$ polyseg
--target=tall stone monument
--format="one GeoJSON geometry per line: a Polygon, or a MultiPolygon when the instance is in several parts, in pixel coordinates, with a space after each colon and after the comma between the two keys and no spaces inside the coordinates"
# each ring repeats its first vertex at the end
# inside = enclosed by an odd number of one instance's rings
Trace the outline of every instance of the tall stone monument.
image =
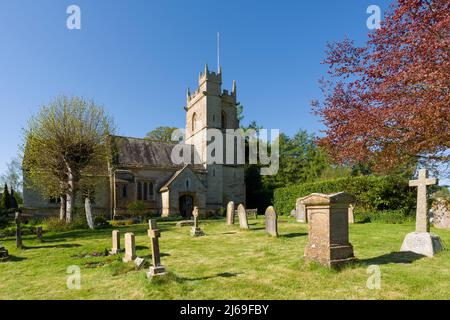
{"type": "Polygon", "coordinates": [[[123,258],[123,262],[128,262],[132,261],[136,258],[135,239],[135,235],[132,233],[126,233],[125,236],[125,255],[123,258]]]}
{"type": "Polygon", "coordinates": [[[303,223],[307,223],[308,222],[308,218],[306,214],[306,210],[305,205],[300,201],[304,198],[298,198],[296,202],[296,210],[295,208],[296,214],[296,218],[297,222],[303,223]]]}
{"type": "Polygon", "coordinates": [[[272,236],[277,237],[278,236],[277,219],[277,215],[273,206],[270,206],[266,209],[265,214],[265,229],[268,234],[272,236]]]}
{"type": "Polygon", "coordinates": [[[355,259],[352,246],[349,241],[348,220],[348,208],[350,203],[355,200],[352,196],[344,192],[333,194],[322,194],[314,193],[308,196],[301,198],[301,202],[305,205],[308,218],[309,237],[307,246],[305,248],[305,260],[309,261],[313,260],[329,267],[339,267],[343,265],[354,261],[355,259]]]}
{"type": "Polygon", "coordinates": [[[242,229],[249,229],[247,215],[246,210],[243,204],[239,204],[238,209],[238,216],[241,230],[242,229]]]}
{"type": "Polygon", "coordinates": [[[152,241],[152,265],[147,273],[147,278],[151,278],[154,276],[161,276],[166,274],[166,270],[164,266],[160,263],[160,254],[159,243],[158,239],[161,235],[160,231],[157,228],[157,224],[156,220],[152,219],[153,220],[149,220],[149,226],[148,235],[152,241]]]}
{"type": "Polygon", "coordinates": [[[120,231],[118,230],[113,230],[112,233],[112,248],[110,252],[111,255],[114,255],[119,253],[123,250],[121,250],[120,241],[120,231]]]}
{"type": "Polygon", "coordinates": [[[226,217],[227,221],[227,225],[232,225],[234,224],[234,220],[235,206],[233,201],[229,201],[227,205],[226,217]]]}
{"type": "Polygon", "coordinates": [[[432,178],[427,178],[428,173],[426,169],[419,170],[418,180],[413,180],[409,181],[409,187],[417,187],[417,198],[416,221],[416,231],[411,233],[407,234],[404,240],[400,251],[408,251],[430,257],[439,251],[443,250],[443,246],[441,240],[438,235],[432,234],[430,232],[429,220],[427,214],[427,186],[438,184],[438,179],[432,178]]]}

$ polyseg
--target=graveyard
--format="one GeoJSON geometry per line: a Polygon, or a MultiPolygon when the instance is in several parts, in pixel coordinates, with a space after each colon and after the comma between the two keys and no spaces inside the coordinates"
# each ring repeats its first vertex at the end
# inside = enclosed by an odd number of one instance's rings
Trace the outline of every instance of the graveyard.
{"type": "MultiPolygon", "coordinates": [[[[176,220],[159,219],[161,261],[168,275],[149,281],[146,275],[148,267],[136,271],[133,262],[127,263],[121,262],[124,254],[104,256],[104,251],[111,249],[111,229],[58,232],[44,232],[42,243],[33,235],[23,235],[23,250],[15,249],[15,237],[4,238],[1,243],[10,250],[10,260],[0,264],[0,299],[243,299],[448,299],[448,276],[450,272],[450,251],[443,251],[430,258],[407,252],[399,252],[404,236],[414,229],[414,223],[396,224],[368,223],[357,223],[349,225],[349,236],[358,262],[339,270],[329,269],[318,264],[304,262],[303,255],[308,239],[308,227],[289,217],[278,217],[278,237],[269,236],[264,229],[264,216],[259,215],[258,219],[248,218],[248,230],[239,228],[239,224],[227,225],[225,219],[200,220],[200,226],[206,235],[199,237],[191,237],[190,226],[178,227],[176,220]],[[68,278],[67,269],[71,265],[79,265],[81,273],[81,285],[79,290],[69,290],[66,283],[68,278]],[[369,265],[379,265],[381,273],[381,290],[372,290],[367,287],[369,265]]],[[[147,235],[148,223],[114,228],[120,231],[124,248],[124,233],[131,232],[135,235],[136,255],[151,263],[151,240],[147,235]]],[[[450,230],[431,228],[432,232],[439,235],[444,243],[450,243],[450,230]]]]}

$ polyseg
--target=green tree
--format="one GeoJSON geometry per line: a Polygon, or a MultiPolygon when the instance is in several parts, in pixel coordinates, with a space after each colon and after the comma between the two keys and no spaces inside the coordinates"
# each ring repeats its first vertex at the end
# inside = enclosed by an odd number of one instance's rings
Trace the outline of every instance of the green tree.
{"type": "Polygon", "coordinates": [[[7,164],[7,168],[4,173],[0,175],[0,179],[3,183],[7,183],[10,187],[11,188],[17,191],[22,189],[22,173],[21,162],[19,158],[14,158],[7,164]]]}
{"type": "Polygon", "coordinates": [[[161,126],[147,133],[146,137],[144,138],[151,140],[169,142],[171,141],[172,133],[177,129],[179,129],[175,127],[161,126]]]}
{"type": "Polygon", "coordinates": [[[0,208],[6,210],[11,208],[11,196],[9,192],[7,184],[5,182],[4,187],[4,188],[0,202],[0,208]]]}
{"type": "Polygon", "coordinates": [[[77,97],[70,97],[60,96],[47,106],[42,107],[38,114],[32,117],[25,133],[25,142],[24,168],[31,185],[38,189],[46,197],[61,197],[61,218],[65,218],[66,222],[72,222],[72,216],[76,192],[81,181],[87,179],[107,173],[107,161],[110,154],[109,137],[113,130],[112,120],[106,115],[102,107],[97,106],[93,101],[77,97]]]}

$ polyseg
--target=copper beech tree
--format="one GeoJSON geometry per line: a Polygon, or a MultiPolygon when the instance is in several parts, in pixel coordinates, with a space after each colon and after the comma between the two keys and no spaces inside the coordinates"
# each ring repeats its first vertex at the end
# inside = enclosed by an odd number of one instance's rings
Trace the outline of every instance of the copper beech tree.
{"type": "Polygon", "coordinates": [[[326,135],[320,142],[338,162],[350,164],[361,163],[369,163],[376,170],[387,173],[404,163],[416,163],[423,160],[429,163],[447,163],[450,158],[450,66],[449,58],[450,32],[450,2],[446,0],[401,0],[392,5],[379,29],[369,34],[369,39],[365,46],[359,48],[350,40],[329,44],[326,53],[325,63],[328,67],[329,78],[320,80],[325,99],[321,102],[313,101],[313,111],[321,116],[326,127],[326,135]]]}

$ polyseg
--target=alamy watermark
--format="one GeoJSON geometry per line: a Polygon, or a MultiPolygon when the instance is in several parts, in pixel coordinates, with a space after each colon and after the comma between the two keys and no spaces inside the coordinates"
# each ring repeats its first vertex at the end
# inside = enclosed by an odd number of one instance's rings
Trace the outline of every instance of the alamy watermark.
{"type": "Polygon", "coordinates": [[[172,140],[179,143],[172,149],[171,158],[172,162],[176,164],[221,164],[232,165],[259,164],[261,167],[261,175],[273,175],[277,174],[279,167],[279,135],[280,133],[278,129],[271,129],[269,134],[269,130],[265,129],[256,130],[252,129],[245,130],[241,129],[228,129],[224,130],[214,129],[208,129],[197,132],[186,138],[186,129],[177,129],[172,134],[172,140]],[[246,148],[248,157],[246,162],[246,148]]]}
{"type": "Polygon", "coordinates": [[[81,28],[81,10],[79,6],[77,5],[71,5],[67,7],[66,12],[69,16],[67,18],[66,23],[67,29],[72,30],[80,30],[81,28]]]}
{"type": "Polygon", "coordinates": [[[381,289],[381,271],[379,266],[377,265],[370,265],[367,269],[367,274],[369,274],[369,276],[366,283],[367,288],[371,290],[377,290],[381,289]]]}
{"type": "Polygon", "coordinates": [[[367,28],[371,30],[380,29],[381,27],[381,10],[379,6],[377,5],[369,5],[365,13],[370,14],[366,22],[367,28]]]}
{"type": "Polygon", "coordinates": [[[68,289],[71,290],[80,290],[81,286],[81,271],[79,266],[75,265],[71,265],[66,269],[67,274],[71,274],[67,277],[66,284],[68,289]]]}

